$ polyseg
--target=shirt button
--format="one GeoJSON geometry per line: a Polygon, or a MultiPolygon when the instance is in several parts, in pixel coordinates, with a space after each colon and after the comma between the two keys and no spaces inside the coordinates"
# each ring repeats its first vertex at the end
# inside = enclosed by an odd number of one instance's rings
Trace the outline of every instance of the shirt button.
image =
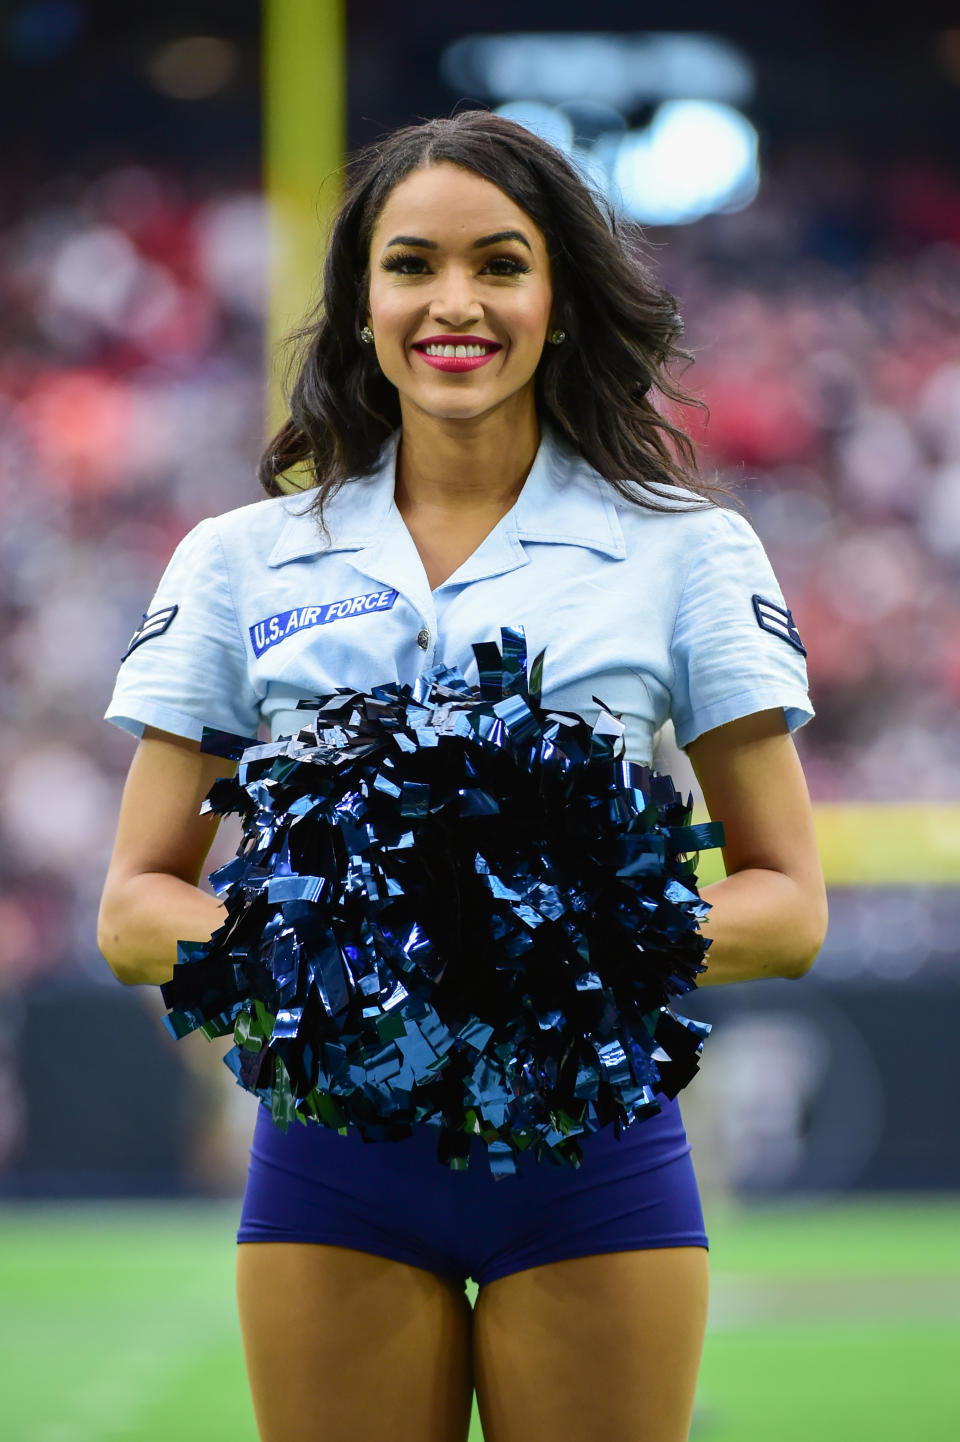
{"type": "Polygon", "coordinates": [[[417,639],[418,646],[424,650],[428,649],[430,642],[430,632],[426,629],[421,629],[418,634],[417,639]]]}

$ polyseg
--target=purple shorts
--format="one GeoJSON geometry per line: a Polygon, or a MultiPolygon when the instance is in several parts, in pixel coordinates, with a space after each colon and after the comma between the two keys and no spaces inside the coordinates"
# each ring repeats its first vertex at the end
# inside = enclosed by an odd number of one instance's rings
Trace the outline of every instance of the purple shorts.
{"type": "Polygon", "coordinates": [[[708,1246],[698,1192],[678,1104],[664,1100],[662,1112],[629,1127],[618,1140],[610,1127],[581,1139],[584,1158],[580,1169],[522,1160],[518,1174],[495,1181],[488,1168],[481,1139],[474,1139],[468,1170],[455,1172],[436,1160],[437,1131],[427,1125],[400,1142],[366,1143],[354,1133],[343,1136],[319,1124],[293,1124],[285,1134],[274,1125],[267,1107],[259,1106],[237,1242],[290,1242],[332,1244],[363,1251],[427,1269],[460,1285],[471,1276],[479,1286],[511,1273],[558,1260],[616,1251],[684,1246],[708,1246]]]}

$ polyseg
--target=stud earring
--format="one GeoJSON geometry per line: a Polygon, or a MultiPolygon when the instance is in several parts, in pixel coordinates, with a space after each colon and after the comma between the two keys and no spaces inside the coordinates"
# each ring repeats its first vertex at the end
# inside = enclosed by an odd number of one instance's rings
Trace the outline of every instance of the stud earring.
{"type": "Polygon", "coordinates": [[[562,329],[557,328],[549,335],[549,342],[554,345],[561,345],[566,339],[566,332],[562,329]]]}
{"type": "Polygon", "coordinates": [[[374,340],[374,336],[372,331],[369,326],[365,325],[360,329],[360,339],[366,344],[371,344],[374,340]]]}

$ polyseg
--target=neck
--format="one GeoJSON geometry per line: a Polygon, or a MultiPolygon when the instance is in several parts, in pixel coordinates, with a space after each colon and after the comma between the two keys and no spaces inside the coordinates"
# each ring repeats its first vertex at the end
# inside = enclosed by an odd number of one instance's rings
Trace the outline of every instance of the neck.
{"type": "Polygon", "coordinates": [[[419,412],[404,413],[396,471],[396,501],[404,516],[418,510],[437,510],[449,513],[507,511],[516,499],[533,464],[540,441],[540,429],[533,405],[506,420],[497,413],[467,421],[443,421],[419,412]]]}

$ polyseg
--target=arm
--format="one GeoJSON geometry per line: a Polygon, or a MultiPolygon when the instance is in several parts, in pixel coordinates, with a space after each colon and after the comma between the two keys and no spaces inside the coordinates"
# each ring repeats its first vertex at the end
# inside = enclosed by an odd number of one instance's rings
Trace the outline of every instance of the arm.
{"type": "Polygon", "coordinates": [[[827,903],[806,784],[781,709],[753,714],[701,734],[686,748],[711,815],[724,823],[726,878],[703,888],[702,895],[713,907],[700,929],[712,940],[700,986],[771,977],[800,977],[811,967],[826,933],[827,903]]]}
{"type": "Polygon", "coordinates": [[[219,816],[199,816],[200,805],[216,779],[235,773],[237,763],[201,752],[199,743],[147,726],[132,762],[123,793],[116,837],[101,899],[97,936],[99,948],[116,976],[126,984],[146,983],[159,985],[172,978],[178,940],[205,940],[226,920],[225,906],[196,886],[219,823],[219,816]]]}

